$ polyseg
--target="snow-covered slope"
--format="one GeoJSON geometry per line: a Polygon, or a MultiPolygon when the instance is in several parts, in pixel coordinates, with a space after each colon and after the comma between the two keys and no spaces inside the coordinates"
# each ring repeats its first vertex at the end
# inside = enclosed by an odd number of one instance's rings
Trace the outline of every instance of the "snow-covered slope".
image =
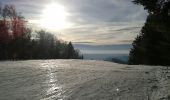
{"type": "Polygon", "coordinates": [[[170,96],[170,84],[168,84],[170,81],[170,77],[166,74],[162,73],[162,67],[156,66],[138,66],[122,65],[109,62],[89,60],[37,60],[35,61],[16,61],[12,62],[8,61],[4,62],[0,62],[0,100],[169,100],[170,96]]]}

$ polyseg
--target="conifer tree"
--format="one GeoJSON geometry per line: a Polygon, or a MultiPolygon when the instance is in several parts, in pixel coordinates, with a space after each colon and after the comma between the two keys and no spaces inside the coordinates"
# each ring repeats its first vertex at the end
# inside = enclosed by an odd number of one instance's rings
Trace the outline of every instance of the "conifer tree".
{"type": "Polygon", "coordinates": [[[145,24],[142,29],[141,32],[134,41],[132,45],[133,45],[133,47],[130,52],[129,57],[129,64],[138,64],[157,65],[170,65],[170,8],[169,3],[170,5],[170,0],[134,0],[134,3],[143,5],[146,10],[148,10],[149,14],[145,23],[145,24]]]}

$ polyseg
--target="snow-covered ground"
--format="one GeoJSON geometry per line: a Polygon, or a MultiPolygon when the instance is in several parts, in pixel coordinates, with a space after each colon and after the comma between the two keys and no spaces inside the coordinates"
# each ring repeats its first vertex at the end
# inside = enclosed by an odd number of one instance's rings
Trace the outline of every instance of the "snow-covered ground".
{"type": "Polygon", "coordinates": [[[109,62],[89,60],[38,60],[36,61],[19,61],[9,62],[11,61],[0,62],[0,100],[170,100],[170,76],[162,71],[163,67],[157,66],[138,66],[122,65],[109,62]]]}

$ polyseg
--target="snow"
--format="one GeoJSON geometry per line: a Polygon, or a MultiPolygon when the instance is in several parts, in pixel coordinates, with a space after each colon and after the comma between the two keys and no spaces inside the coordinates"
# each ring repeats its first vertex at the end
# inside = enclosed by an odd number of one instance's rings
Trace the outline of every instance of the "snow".
{"type": "Polygon", "coordinates": [[[8,61],[0,62],[0,100],[61,100],[170,100],[170,75],[162,71],[164,67],[158,66],[144,66],[140,65],[136,66],[128,65],[124,65],[108,62],[103,61],[87,60],[30,60],[26,61],[8,61]]]}

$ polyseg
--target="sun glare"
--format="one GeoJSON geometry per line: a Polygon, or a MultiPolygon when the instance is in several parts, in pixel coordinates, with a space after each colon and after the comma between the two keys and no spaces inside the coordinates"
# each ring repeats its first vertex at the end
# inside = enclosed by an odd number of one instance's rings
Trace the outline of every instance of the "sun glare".
{"type": "Polygon", "coordinates": [[[45,9],[44,9],[42,14],[42,18],[40,22],[40,25],[45,28],[53,30],[57,30],[64,29],[70,27],[71,24],[67,21],[67,18],[69,14],[66,12],[64,7],[63,6],[56,3],[52,3],[52,4],[47,5],[45,9]]]}

